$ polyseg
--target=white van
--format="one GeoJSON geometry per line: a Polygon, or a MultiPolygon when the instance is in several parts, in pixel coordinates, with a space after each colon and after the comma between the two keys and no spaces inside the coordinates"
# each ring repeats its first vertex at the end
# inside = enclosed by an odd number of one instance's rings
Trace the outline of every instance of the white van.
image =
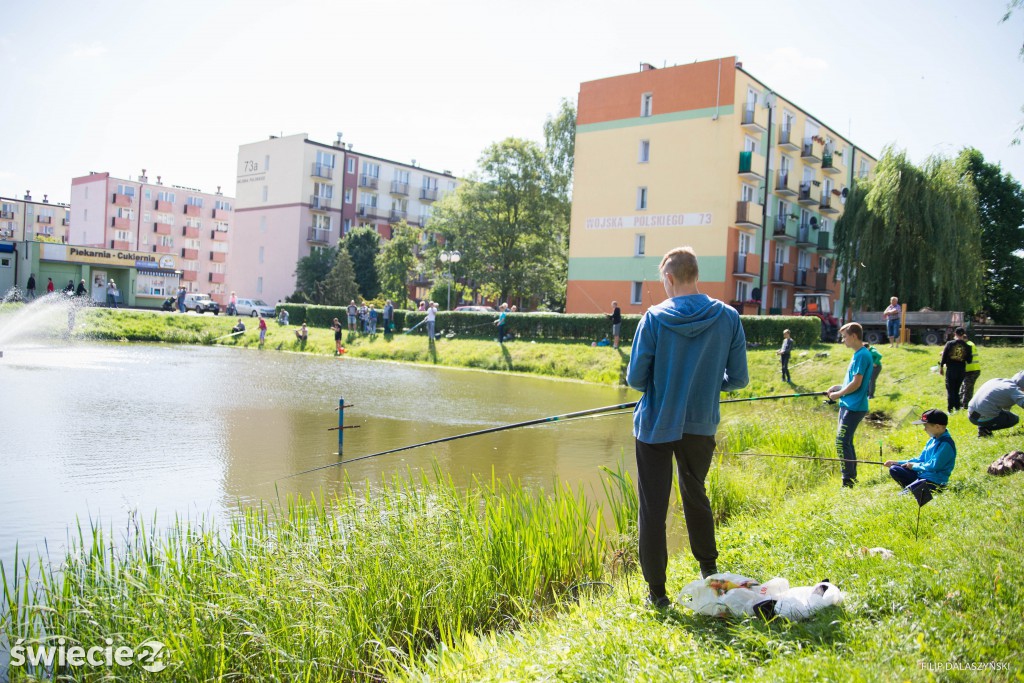
{"type": "Polygon", "coordinates": [[[213,300],[208,294],[194,293],[187,293],[185,299],[185,307],[188,312],[190,310],[200,314],[207,312],[212,312],[217,316],[220,311],[219,304],[213,300]]]}

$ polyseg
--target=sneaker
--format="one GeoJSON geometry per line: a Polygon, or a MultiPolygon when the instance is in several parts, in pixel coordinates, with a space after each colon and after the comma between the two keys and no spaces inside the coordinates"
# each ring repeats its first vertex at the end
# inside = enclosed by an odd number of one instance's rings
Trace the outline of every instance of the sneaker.
{"type": "Polygon", "coordinates": [[[706,579],[710,576],[718,573],[717,565],[705,565],[701,567],[700,573],[702,579],[706,579]]]}
{"type": "Polygon", "coordinates": [[[849,478],[843,478],[842,483],[842,487],[847,488],[853,488],[855,484],[856,480],[849,478]]]}
{"type": "Polygon", "coordinates": [[[993,437],[993,432],[989,429],[979,426],[978,431],[978,437],[993,437]]]}
{"type": "Polygon", "coordinates": [[[662,610],[669,608],[671,606],[672,602],[667,595],[656,596],[652,595],[648,595],[645,601],[646,606],[653,609],[662,610]]]}

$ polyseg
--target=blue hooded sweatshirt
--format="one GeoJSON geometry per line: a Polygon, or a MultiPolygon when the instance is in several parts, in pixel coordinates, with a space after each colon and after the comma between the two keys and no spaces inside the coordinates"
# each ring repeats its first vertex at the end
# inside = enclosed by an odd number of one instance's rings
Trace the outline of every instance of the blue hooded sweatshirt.
{"type": "Polygon", "coordinates": [[[676,441],[686,434],[714,436],[720,419],[719,404],[720,392],[743,388],[748,382],[745,335],[737,312],[732,308],[703,294],[694,294],[668,299],[648,310],[641,320],[634,337],[627,377],[628,386],[644,393],[634,411],[634,436],[640,441],[653,444],[676,441]]]}

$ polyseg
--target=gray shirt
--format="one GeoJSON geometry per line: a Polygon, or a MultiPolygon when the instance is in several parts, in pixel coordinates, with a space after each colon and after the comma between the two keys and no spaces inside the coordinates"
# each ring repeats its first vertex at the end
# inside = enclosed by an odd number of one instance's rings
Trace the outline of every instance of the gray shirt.
{"type": "Polygon", "coordinates": [[[982,420],[986,420],[996,417],[1003,410],[1009,410],[1015,404],[1024,408],[1024,392],[1021,387],[1024,382],[1024,370],[1011,379],[997,378],[989,380],[980,387],[971,400],[968,407],[969,413],[977,412],[982,420]]]}

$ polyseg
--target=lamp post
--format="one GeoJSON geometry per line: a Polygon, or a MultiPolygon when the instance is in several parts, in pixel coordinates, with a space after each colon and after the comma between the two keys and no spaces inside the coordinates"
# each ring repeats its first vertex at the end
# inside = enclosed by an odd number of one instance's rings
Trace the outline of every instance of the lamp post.
{"type": "Polygon", "coordinates": [[[451,292],[452,270],[452,266],[461,260],[461,255],[459,251],[455,250],[449,251],[441,251],[439,255],[440,260],[448,266],[445,276],[448,283],[448,293],[447,310],[451,310],[450,304],[451,292]]]}

